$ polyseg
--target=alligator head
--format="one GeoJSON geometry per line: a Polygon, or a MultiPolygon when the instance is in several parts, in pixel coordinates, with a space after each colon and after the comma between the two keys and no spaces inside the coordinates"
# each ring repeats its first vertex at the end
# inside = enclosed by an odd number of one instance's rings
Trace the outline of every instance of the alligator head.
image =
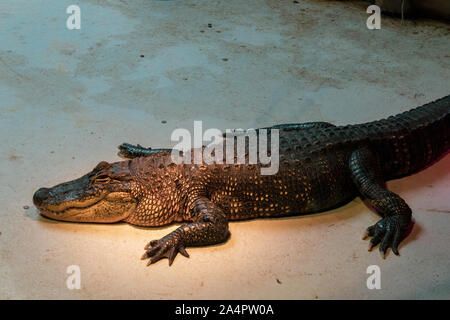
{"type": "Polygon", "coordinates": [[[136,207],[136,201],[131,194],[131,187],[132,179],[129,168],[129,161],[123,161],[110,164],[106,162],[101,162],[89,173],[77,179],[57,185],[51,188],[41,188],[34,193],[33,202],[43,215],[49,218],[59,220],[79,222],[95,222],[104,223],[115,222],[126,219],[136,207]]]}

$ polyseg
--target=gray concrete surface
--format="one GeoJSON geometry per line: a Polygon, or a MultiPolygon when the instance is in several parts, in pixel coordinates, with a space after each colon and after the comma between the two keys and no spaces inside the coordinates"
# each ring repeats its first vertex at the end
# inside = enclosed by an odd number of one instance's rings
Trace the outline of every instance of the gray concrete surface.
{"type": "Polygon", "coordinates": [[[312,1],[219,1],[77,0],[82,12],[81,30],[66,30],[66,7],[73,1],[9,0],[0,2],[0,204],[0,299],[77,299],[81,298],[216,299],[253,299],[450,298],[450,233],[449,198],[450,156],[416,175],[388,183],[389,188],[403,196],[413,209],[416,224],[411,236],[400,246],[401,257],[390,255],[383,261],[377,251],[369,253],[361,235],[366,227],[379,219],[358,199],[339,209],[304,217],[231,223],[231,240],[222,245],[189,249],[190,260],[179,255],[171,268],[165,260],[148,268],[139,259],[148,240],[160,238],[178,226],[153,229],[137,228],[126,224],[104,225],[60,223],[40,217],[31,200],[34,190],[77,177],[92,169],[100,160],[117,161],[116,146],[123,142],[138,143],[154,147],[171,146],[170,134],[177,127],[192,129],[194,120],[204,120],[204,128],[248,128],[288,122],[325,121],[341,124],[373,120],[407,110],[450,93],[450,25],[424,20],[414,22],[383,18],[381,30],[367,30],[366,4],[358,2],[312,1]],[[381,268],[381,290],[367,290],[367,266],[375,264],[381,268]],[[77,264],[81,269],[81,290],[68,290],[66,267],[77,264]]]}

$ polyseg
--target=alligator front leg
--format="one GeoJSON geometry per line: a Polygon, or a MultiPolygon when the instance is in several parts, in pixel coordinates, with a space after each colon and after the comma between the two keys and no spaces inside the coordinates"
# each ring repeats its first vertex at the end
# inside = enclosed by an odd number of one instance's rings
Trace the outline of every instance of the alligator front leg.
{"type": "Polygon", "coordinates": [[[399,244],[410,230],[412,225],[411,218],[412,215],[411,210],[404,200],[396,194],[386,189],[378,161],[369,149],[360,149],[353,152],[350,158],[350,169],[353,180],[360,193],[368,202],[383,218],[374,225],[368,227],[363,239],[371,236],[369,251],[378,244],[381,243],[379,249],[384,259],[387,248],[391,247],[394,254],[399,255],[398,248],[399,244]]]}
{"type": "Polygon", "coordinates": [[[226,217],[222,210],[205,197],[201,197],[192,202],[189,211],[191,223],[182,226],[159,240],[153,240],[149,242],[145,248],[146,251],[142,257],[143,260],[150,258],[149,265],[158,261],[163,258],[168,258],[171,266],[178,252],[187,257],[189,256],[185,249],[187,246],[200,246],[216,244],[225,241],[229,235],[228,228],[228,222],[226,217]]]}
{"type": "Polygon", "coordinates": [[[144,157],[160,153],[171,153],[173,149],[157,149],[147,148],[143,147],[138,144],[136,146],[128,143],[123,143],[118,147],[119,151],[118,154],[119,156],[124,158],[131,159],[138,157],[144,157]]]}

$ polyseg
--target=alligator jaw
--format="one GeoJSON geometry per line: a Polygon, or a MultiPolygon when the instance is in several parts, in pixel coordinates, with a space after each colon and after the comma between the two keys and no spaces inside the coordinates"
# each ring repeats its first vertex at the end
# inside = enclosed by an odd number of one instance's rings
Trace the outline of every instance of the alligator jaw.
{"type": "Polygon", "coordinates": [[[37,198],[36,194],[42,189],[39,189],[35,194],[34,198],[33,196],[34,203],[39,210],[42,215],[48,218],[56,220],[71,221],[75,221],[81,218],[76,219],[77,216],[85,215],[95,207],[104,197],[101,198],[93,202],[84,204],[87,205],[83,207],[79,205],[69,206],[66,205],[62,206],[57,206],[45,205],[39,204],[39,200],[34,200],[37,198]]]}
{"type": "Polygon", "coordinates": [[[84,208],[79,204],[75,206],[66,206],[56,207],[49,205],[43,205],[35,201],[35,205],[40,211],[41,215],[51,219],[64,221],[77,222],[111,223],[113,223],[126,219],[135,208],[136,206],[136,201],[130,197],[129,193],[123,192],[114,192],[107,194],[103,194],[100,198],[95,201],[90,201],[86,202],[84,208]]]}

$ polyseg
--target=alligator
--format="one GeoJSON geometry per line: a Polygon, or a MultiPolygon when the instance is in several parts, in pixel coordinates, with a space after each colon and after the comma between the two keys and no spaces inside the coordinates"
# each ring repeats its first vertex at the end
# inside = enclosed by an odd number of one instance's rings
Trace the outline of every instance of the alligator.
{"type": "Polygon", "coordinates": [[[413,223],[411,209],[399,195],[387,189],[384,182],[412,174],[430,165],[448,153],[450,133],[450,95],[433,102],[382,120],[359,124],[338,126],[325,122],[314,122],[276,125],[268,129],[278,129],[279,145],[279,169],[275,175],[262,175],[259,170],[263,165],[259,160],[255,163],[234,164],[218,163],[175,163],[170,149],[153,149],[125,143],[119,146],[119,154],[125,160],[111,163],[102,161],[90,172],[77,179],[48,188],[41,188],[34,193],[33,202],[43,216],[58,220],[77,222],[110,223],[122,221],[139,226],[161,226],[173,223],[182,223],[177,229],[160,239],[150,241],[146,246],[142,259],[148,259],[148,265],[167,257],[170,266],[178,253],[189,257],[185,247],[211,245],[224,242],[229,238],[228,221],[309,214],[338,207],[359,196],[370,207],[380,215],[381,219],[365,231],[363,239],[370,238],[369,251],[378,245],[380,253],[384,259],[389,247],[395,255],[399,255],[398,245],[411,233],[413,223]]]}

